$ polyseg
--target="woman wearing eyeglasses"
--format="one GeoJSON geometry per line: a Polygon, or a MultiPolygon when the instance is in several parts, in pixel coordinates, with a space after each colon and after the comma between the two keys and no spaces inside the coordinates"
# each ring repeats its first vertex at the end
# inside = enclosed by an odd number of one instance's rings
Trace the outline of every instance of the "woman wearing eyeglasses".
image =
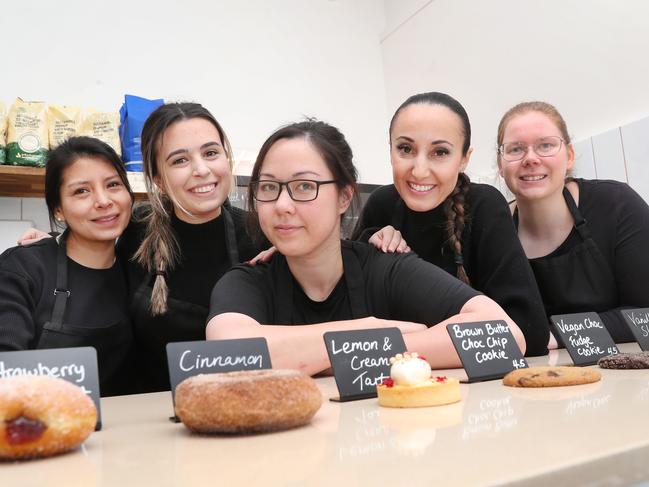
{"type": "Polygon", "coordinates": [[[213,290],[207,329],[207,339],[220,339],[264,336],[267,340],[274,366],[300,369],[312,375],[330,367],[322,336],[324,332],[398,326],[404,334],[407,347],[425,355],[434,368],[459,367],[460,362],[444,326],[447,322],[465,322],[502,319],[508,323],[520,347],[525,350],[525,341],[518,327],[495,302],[446,273],[411,254],[402,255],[384,254],[363,243],[340,240],[341,219],[357,197],[356,170],[352,162],[352,152],[342,134],[334,127],[318,121],[307,121],[280,128],[263,144],[252,172],[248,203],[256,213],[262,231],[279,251],[268,264],[235,267],[220,280],[213,290]]]}
{"type": "Polygon", "coordinates": [[[500,174],[516,198],[511,207],[520,240],[534,272],[548,315],[592,311],[598,312],[616,342],[633,341],[632,336],[619,310],[624,307],[649,307],[649,261],[645,255],[649,244],[649,206],[627,184],[614,181],[576,179],[569,176],[576,157],[565,122],[554,106],[543,102],[526,102],[515,106],[504,115],[498,127],[498,162],[500,174]]]}
{"type": "Polygon", "coordinates": [[[528,356],[547,354],[549,327],[539,292],[515,231],[505,199],[496,189],[488,185],[471,183],[465,172],[471,153],[471,127],[467,113],[458,101],[444,93],[432,92],[411,96],[396,111],[390,123],[390,151],[394,184],[381,187],[371,194],[364,208],[353,235],[354,239],[368,241],[384,251],[400,251],[412,249],[419,257],[445,270],[497,302],[518,325],[525,335],[528,356]]]}

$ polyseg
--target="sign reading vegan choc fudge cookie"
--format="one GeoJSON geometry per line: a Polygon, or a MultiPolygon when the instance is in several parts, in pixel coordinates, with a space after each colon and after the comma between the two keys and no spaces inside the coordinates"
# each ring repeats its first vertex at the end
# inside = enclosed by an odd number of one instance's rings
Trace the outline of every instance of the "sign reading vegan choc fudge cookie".
{"type": "Polygon", "coordinates": [[[172,397],[174,397],[176,386],[186,378],[200,374],[227,372],[245,370],[272,369],[266,338],[248,338],[244,339],[174,342],[166,344],[172,397]]]}
{"type": "Polygon", "coordinates": [[[575,365],[595,365],[599,359],[606,356],[619,353],[616,346],[598,314],[594,312],[580,313],[550,316],[553,325],[560,335],[572,360],[575,365]]]}
{"type": "Polygon", "coordinates": [[[649,308],[638,308],[636,309],[626,309],[620,311],[640,347],[644,351],[649,351],[649,308]]]}
{"type": "Polygon", "coordinates": [[[376,386],[390,376],[390,358],[398,353],[402,353],[407,350],[399,328],[374,329],[334,332],[328,332],[323,335],[340,397],[330,399],[334,401],[348,401],[376,397],[376,386]]]}
{"type": "Polygon", "coordinates": [[[0,352],[0,378],[28,375],[47,375],[65,380],[80,387],[93,401],[97,409],[97,419],[96,430],[101,430],[100,390],[99,386],[96,350],[92,347],[77,347],[73,348],[43,349],[5,352],[0,352]]]}
{"type": "Polygon", "coordinates": [[[503,320],[452,324],[446,326],[448,332],[461,360],[468,377],[468,382],[474,382],[501,378],[511,370],[529,367],[514,338],[508,325],[503,320]]]}

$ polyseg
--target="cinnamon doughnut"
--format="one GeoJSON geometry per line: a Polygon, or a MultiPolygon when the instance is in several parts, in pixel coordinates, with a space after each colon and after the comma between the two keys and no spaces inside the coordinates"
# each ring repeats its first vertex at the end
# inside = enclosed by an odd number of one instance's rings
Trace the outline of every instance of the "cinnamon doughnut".
{"type": "Polygon", "coordinates": [[[97,413],[94,403],[78,386],[64,380],[47,376],[20,376],[0,379],[0,459],[17,459],[50,456],[76,448],[93,432],[96,424],[97,413]]]}
{"type": "Polygon", "coordinates": [[[201,433],[245,433],[275,431],[296,427],[308,423],[321,406],[322,396],[314,380],[302,373],[294,370],[254,370],[212,374],[203,374],[187,378],[177,386],[175,396],[175,410],[178,417],[191,431],[201,433]]]}

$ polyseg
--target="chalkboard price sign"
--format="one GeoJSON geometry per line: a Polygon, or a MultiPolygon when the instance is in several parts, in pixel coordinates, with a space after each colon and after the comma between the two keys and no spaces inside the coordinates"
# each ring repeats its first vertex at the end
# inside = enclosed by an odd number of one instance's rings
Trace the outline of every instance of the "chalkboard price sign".
{"type": "Polygon", "coordinates": [[[639,345],[642,351],[649,351],[649,308],[638,308],[636,309],[626,309],[620,311],[622,315],[639,345]]]}
{"type": "Polygon", "coordinates": [[[340,402],[376,397],[376,386],[390,375],[390,364],[389,359],[398,353],[402,353],[407,350],[399,328],[380,328],[374,329],[334,332],[328,332],[324,334],[326,347],[333,370],[340,397],[331,399],[340,402]]]}
{"type": "Polygon", "coordinates": [[[72,348],[42,349],[5,352],[0,352],[0,378],[27,375],[47,375],[63,379],[80,387],[93,401],[97,409],[97,419],[96,430],[101,430],[100,393],[96,350],[92,347],[76,347],[72,348]]]}
{"type": "Polygon", "coordinates": [[[272,369],[269,352],[265,338],[249,338],[243,339],[176,342],[167,344],[167,354],[172,397],[175,397],[175,390],[179,383],[188,378],[200,374],[227,372],[243,370],[272,369]]]}
{"type": "Polygon", "coordinates": [[[506,322],[499,320],[493,321],[452,324],[448,324],[446,328],[460,358],[468,377],[468,382],[474,382],[501,378],[510,371],[520,368],[527,368],[528,366],[506,322]]]}
{"type": "Polygon", "coordinates": [[[606,356],[619,353],[616,346],[598,314],[594,312],[552,315],[551,320],[555,330],[559,333],[574,364],[579,366],[596,364],[599,359],[606,356]]]}

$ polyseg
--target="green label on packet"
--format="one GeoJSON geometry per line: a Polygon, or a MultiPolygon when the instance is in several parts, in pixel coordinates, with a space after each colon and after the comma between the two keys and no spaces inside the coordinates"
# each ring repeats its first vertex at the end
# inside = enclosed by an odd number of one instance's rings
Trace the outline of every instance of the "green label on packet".
{"type": "Polygon", "coordinates": [[[6,164],[6,149],[4,146],[0,146],[0,164],[6,164]]]}
{"type": "Polygon", "coordinates": [[[20,166],[45,167],[48,151],[43,148],[39,148],[32,152],[26,152],[20,149],[19,144],[15,142],[7,143],[6,154],[6,164],[20,166]]]}

